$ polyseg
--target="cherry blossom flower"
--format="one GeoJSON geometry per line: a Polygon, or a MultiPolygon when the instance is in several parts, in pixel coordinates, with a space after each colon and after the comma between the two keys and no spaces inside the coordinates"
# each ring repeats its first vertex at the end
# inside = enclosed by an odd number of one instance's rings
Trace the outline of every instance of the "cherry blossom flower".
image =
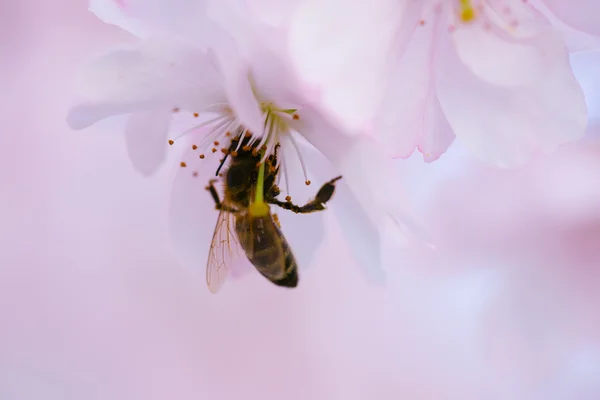
{"type": "Polygon", "coordinates": [[[540,152],[548,152],[565,143],[581,138],[586,126],[586,109],[582,93],[569,64],[565,33],[567,25],[570,33],[597,34],[599,29],[590,21],[589,16],[598,14],[598,2],[584,0],[568,2],[548,1],[453,0],[449,1],[383,1],[371,4],[308,0],[303,2],[293,21],[290,36],[292,55],[300,75],[310,83],[321,86],[325,103],[345,121],[356,126],[371,125],[373,136],[390,146],[392,156],[407,158],[417,147],[427,161],[436,160],[456,137],[478,157],[499,165],[512,165],[524,162],[540,152]],[[335,22],[328,24],[308,24],[315,14],[335,22]],[[316,52],[327,55],[316,60],[310,55],[316,52]],[[357,117],[350,121],[348,114],[357,117]]]}
{"type": "MultiPolygon", "coordinates": [[[[233,132],[243,131],[257,147],[266,147],[265,157],[272,153],[278,142],[282,147],[283,196],[307,192],[297,188],[296,184],[323,183],[338,175],[345,177],[338,184],[336,200],[344,202],[337,210],[343,213],[348,234],[369,232],[367,241],[359,238],[353,248],[366,264],[378,266],[377,224],[383,219],[391,218],[402,226],[407,235],[420,234],[418,223],[411,219],[410,205],[403,204],[401,188],[388,183],[395,180],[391,160],[386,160],[383,149],[366,135],[341,129],[331,123],[319,109],[317,93],[297,79],[286,63],[285,53],[277,50],[278,41],[273,40],[270,46],[262,46],[260,41],[249,38],[238,41],[215,24],[210,42],[194,44],[191,35],[159,29],[160,38],[150,36],[131,46],[123,46],[95,59],[84,69],[79,85],[80,103],[71,110],[68,120],[74,129],[84,128],[104,118],[120,114],[129,114],[125,135],[130,158],[138,170],[147,175],[155,173],[166,157],[167,142],[176,146],[183,142],[187,149],[180,164],[183,168],[176,179],[172,199],[172,223],[174,242],[186,264],[198,266],[209,247],[198,246],[215,226],[207,223],[205,210],[210,210],[216,218],[211,198],[204,189],[208,176],[215,173],[217,157],[228,143],[233,132]],[[195,120],[179,132],[173,132],[174,123],[181,125],[186,120],[195,120]],[[318,177],[314,180],[309,178],[309,170],[318,177]]],[[[301,224],[293,221],[287,226],[301,224]]],[[[318,224],[312,230],[319,231],[318,224]]]]}

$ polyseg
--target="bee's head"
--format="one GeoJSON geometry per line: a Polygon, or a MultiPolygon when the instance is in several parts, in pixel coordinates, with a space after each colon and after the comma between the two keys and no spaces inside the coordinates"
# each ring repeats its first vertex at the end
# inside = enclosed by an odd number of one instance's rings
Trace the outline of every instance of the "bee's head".
{"type": "Polygon", "coordinates": [[[251,183],[252,174],[253,170],[248,163],[233,163],[227,171],[226,178],[226,183],[229,188],[233,189],[238,188],[243,189],[251,183]]]}

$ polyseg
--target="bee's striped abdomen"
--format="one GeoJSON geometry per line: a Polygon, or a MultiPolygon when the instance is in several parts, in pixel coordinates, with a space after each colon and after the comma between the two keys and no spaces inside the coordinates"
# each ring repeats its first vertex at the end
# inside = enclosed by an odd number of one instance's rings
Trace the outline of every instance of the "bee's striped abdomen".
{"type": "Polygon", "coordinates": [[[291,287],[297,287],[298,279],[296,262],[290,247],[282,233],[278,228],[271,215],[257,217],[253,217],[249,215],[239,216],[236,222],[236,232],[240,243],[248,258],[257,270],[265,277],[278,286],[291,287]]]}

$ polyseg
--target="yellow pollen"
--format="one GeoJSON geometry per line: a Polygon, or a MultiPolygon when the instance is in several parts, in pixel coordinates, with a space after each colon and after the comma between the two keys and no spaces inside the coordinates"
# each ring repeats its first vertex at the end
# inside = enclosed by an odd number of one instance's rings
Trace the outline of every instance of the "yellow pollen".
{"type": "Polygon", "coordinates": [[[476,17],[476,13],[474,8],[472,4],[471,5],[471,0],[459,0],[460,2],[460,17],[463,22],[469,22],[473,21],[476,17]]]}

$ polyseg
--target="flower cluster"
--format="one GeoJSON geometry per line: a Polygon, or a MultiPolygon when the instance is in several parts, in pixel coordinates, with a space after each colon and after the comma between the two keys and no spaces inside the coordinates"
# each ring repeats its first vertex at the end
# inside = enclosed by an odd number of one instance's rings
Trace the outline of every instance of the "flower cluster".
{"type": "MultiPolygon", "coordinates": [[[[569,63],[569,52],[592,49],[600,45],[600,27],[594,16],[600,15],[600,3],[595,1],[517,0],[379,0],[375,2],[330,0],[90,0],[90,10],[107,23],[118,25],[138,37],[135,43],[119,47],[91,60],[80,74],[77,103],[68,114],[70,127],[79,130],[111,116],[128,115],[124,134],[132,164],[145,175],[153,175],[164,162],[170,145],[183,151],[173,189],[171,215],[173,241],[185,262],[196,266],[205,262],[207,248],[214,226],[207,222],[217,217],[204,186],[231,151],[228,144],[239,134],[249,139],[245,142],[266,160],[280,146],[281,191],[288,201],[316,194],[315,186],[341,174],[332,208],[352,241],[356,255],[375,271],[393,267],[380,265],[378,234],[390,231],[390,224],[405,242],[429,241],[396,173],[394,158],[408,158],[416,147],[427,161],[436,161],[456,138],[476,157],[499,166],[520,164],[583,136],[587,123],[586,101],[569,63]]],[[[310,255],[321,234],[319,214],[315,214],[310,230],[316,234],[308,249],[296,253],[310,255]]],[[[304,218],[282,215],[282,226],[302,226],[304,218]]]]}

